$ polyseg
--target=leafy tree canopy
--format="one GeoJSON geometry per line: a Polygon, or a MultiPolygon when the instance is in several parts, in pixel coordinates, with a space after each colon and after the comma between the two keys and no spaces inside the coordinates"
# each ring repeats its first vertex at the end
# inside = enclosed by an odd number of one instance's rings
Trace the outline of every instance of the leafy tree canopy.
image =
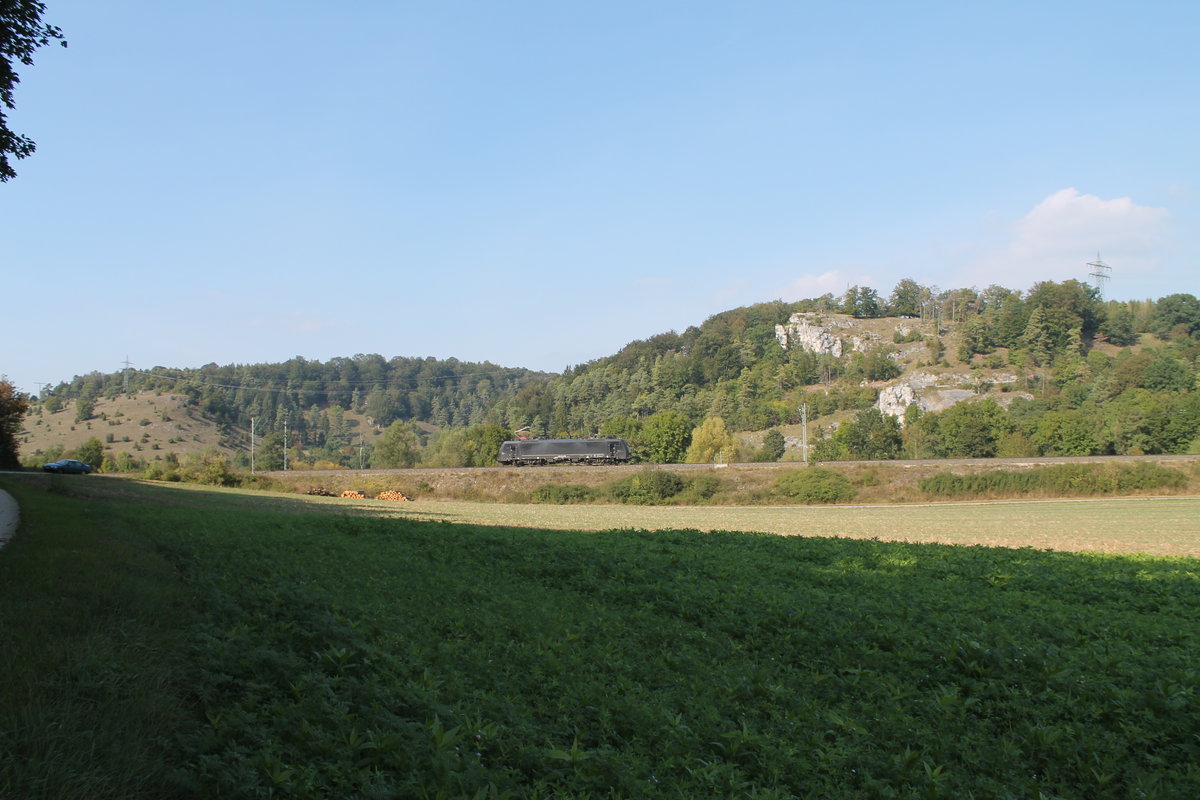
{"type": "Polygon", "coordinates": [[[78,448],[76,452],[76,457],[80,460],[93,466],[99,468],[102,464],[104,457],[103,445],[97,437],[91,437],[78,448]]]}
{"type": "Polygon", "coordinates": [[[682,461],[690,442],[690,426],[686,418],[676,411],[663,411],[650,416],[646,421],[642,430],[642,440],[647,460],[656,463],[676,463],[682,461]]]}
{"type": "Polygon", "coordinates": [[[1156,304],[1153,323],[1156,331],[1163,335],[1169,335],[1179,328],[1191,337],[1200,333],[1200,300],[1190,294],[1173,294],[1160,299],[1156,304]]]}
{"type": "Polygon", "coordinates": [[[883,312],[883,305],[878,294],[873,288],[854,286],[848,290],[843,300],[843,312],[858,318],[875,318],[881,316],[883,312]]]}
{"type": "Polygon", "coordinates": [[[13,384],[5,377],[0,377],[0,468],[9,469],[19,467],[18,444],[17,437],[21,430],[24,416],[28,408],[28,396],[16,391],[13,384]]]}
{"type": "Polygon", "coordinates": [[[929,291],[910,278],[906,278],[897,283],[888,299],[887,306],[888,313],[897,316],[920,316],[922,303],[926,300],[929,291]]]}
{"type": "Polygon", "coordinates": [[[940,429],[947,455],[951,457],[984,458],[996,456],[999,441],[1009,422],[1004,410],[992,400],[985,400],[980,402],[960,403],[940,414],[940,429]]]}
{"type": "Polygon", "coordinates": [[[893,459],[899,457],[903,444],[899,422],[895,417],[885,415],[875,408],[861,410],[852,422],[846,423],[839,427],[835,437],[852,458],[871,460],[893,459]]]}
{"type": "MultiPolygon", "coordinates": [[[[20,81],[13,62],[28,66],[33,66],[33,54],[38,48],[58,39],[64,48],[67,44],[60,29],[42,22],[45,5],[37,0],[0,0],[0,106],[9,110],[15,109],[14,88],[20,81]]],[[[0,109],[0,183],[17,176],[8,158],[23,159],[32,154],[36,148],[34,141],[8,129],[4,110],[0,109]]]]}
{"type": "Polygon", "coordinates": [[[736,460],[737,450],[737,442],[727,428],[724,419],[718,416],[707,419],[692,432],[691,443],[686,452],[685,461],[689,463],[709,463],[728,462],[736,460]]]}
{"type": "Polygon", "coordinates": [[[378,469],[408,468],[416,465],[419,455],[419,440],[415,430],[411,424],[397,420],[388,427],[372,451],[371,466],[378,469]]]}
{"type": "Polygon", "coordinates": [[[1032,309],[1044,310],[1045,325],[1053,347],[1060,347],[1064,345],[1071,330],[1078,328],[1084,338],[1090,339],[1096,332],[1103,318],[1103,312],[1097,289],[1074,279],[1058,283],[1047,281],[1036,283],[1026,298],[1026,305],[1032,309]]]}

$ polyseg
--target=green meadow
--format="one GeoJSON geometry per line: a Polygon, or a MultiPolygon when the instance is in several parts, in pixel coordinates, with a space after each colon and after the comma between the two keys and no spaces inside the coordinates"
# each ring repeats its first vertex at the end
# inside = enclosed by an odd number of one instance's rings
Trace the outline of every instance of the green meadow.
{"type": "Polygon", "coordinates": [[[551,530],[381,516],[329,502],[64,476],[0,478],[22,506],[23,526],[0,554],[0,795],[4,798],[1107,798],[1200,798],[1200,561],[1194,558],[843,538],[685,530],[551,530]]]}

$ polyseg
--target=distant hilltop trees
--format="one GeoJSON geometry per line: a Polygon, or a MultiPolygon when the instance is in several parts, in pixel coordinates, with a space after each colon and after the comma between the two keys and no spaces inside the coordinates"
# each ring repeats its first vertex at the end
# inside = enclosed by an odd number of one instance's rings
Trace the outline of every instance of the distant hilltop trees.
{"type": "Polygon", "coordinates": [[[346,422],[347,414],[365,415],[378,439],[395,424],[386,445],[397,465],[494,463],[493,444],[528,426],[533,436],[618,436],[628,440],[642,461],[680,461],[699,452],[720,460],[799,458],[795,433],[804,406],[812,423],[811,456],[822,459],[1014,455],[1188,452],[1200,436],[1200,397],[1196,381],[1200,351],[1200,300],[1187,293],[1153,300],[1103,302],[1095,288],[1077,281],[1041,282],[1024,292],[1002,288],[938,290],[905,278],[885,296],[870,287],[852,287],[840,298],[830,294],[793,303],[774,301],[722,312],[680,333],[671,331],[630,343],[613,355],[551,374],[484,363],[361,355],[322,362],[298,358],[282,363],[82,375],[45,393],[42,408],[75,400],[83,414],[95,400],[141,389],[181,394],[203,415],[243,438],[253,419],[265,447],[281,448],[280,433],[286,423],[293,463],[319,460],[354,467],[366,458],[346,422]],[[805,320],[821,320],[844,347],[831,351],[786,345],[778,330],[803,311],[805,320]],[[938,384],[954,404],[923,401],[908,387],[938,384]],[[889,387],[889,405],[880,402],[881,389],[889,387]],[[691,446],[700,431],[705,445],[691,446]]]}

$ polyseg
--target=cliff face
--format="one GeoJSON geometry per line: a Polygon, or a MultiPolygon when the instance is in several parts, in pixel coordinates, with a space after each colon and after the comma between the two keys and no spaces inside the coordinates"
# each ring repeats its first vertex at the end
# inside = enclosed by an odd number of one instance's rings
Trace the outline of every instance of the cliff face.
{"type": "MultiPolygon", "coordinates": [[[[958,403],[987,393],[992,385],[1002,385],[1015,383],[1018,377],[1008,373],[988,371],[983,375],[950,372],[936,373],[924,371],[917,371],[905,375],[881,388],[876,406],[882,413],[895,417],[902,417],[908,407],[915,404],[924,411],[942,411],[958,403]]],[[[1018,397],[1033,398],[1030,394],[1023,392],[1005,392],[994,398],[1002,405],[1006,405],[1018,397]]]]}
{"type": "MultiPolygon", "coordinates": [[[[993,393],[992,387],[1015,383],[1017,375],[990,369],[970,368],[948,369],[931,364],[933,357],[924,336],[937,337],[931,323],[905,318],[857,319],[845,315],[801,312],[792,315],[786,324],[775,326],[776,338],[781,347],[841,358],[852,353],[886,348],[905,371],[901,377],[882,385],[876,407],[889,416],[902,417],[908,406],[915,405],[926,411],[942,411],[960,402],[993,393]]],[[[1027,393],[995,393],[994,398],[1003,405],[1027,393]]]]}
{"type": "Polygon", "coordinates": [[[822,314],[810,312],[800,312],[791,315],[787,324],[775,325],[776,339],[784,349],[799,348],[808,352],[831,355],[839,359],[846,350],[864,352],[882,343],[881,334],[863,325],[861,321],[842,315],[822,314]]]}

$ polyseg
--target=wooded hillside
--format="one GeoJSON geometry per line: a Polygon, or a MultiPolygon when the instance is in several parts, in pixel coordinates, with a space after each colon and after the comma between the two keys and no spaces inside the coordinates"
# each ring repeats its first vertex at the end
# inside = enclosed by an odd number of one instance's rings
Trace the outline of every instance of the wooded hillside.
{"type": "MultiPolygon", "coordinates": [[[[494,446],[524,425],[540,436],[624,435],[644,461],[799,459],[800,408],[806,407],[814,459],[964,456],[1177,453],[1200,447],[1200,395],[1196,383],[1200,347],[1200,300],[1189,294],[1132,302],[1103,302],[1094,287],[1074,281],[1040,283],[1025,292],[997,287],[940,291],[905,279],[886,298],[867,286],[795,303],[772,302],[726,311],[695,326],[632,342],[613,355],[554,374],[487,364],[363,355],[318,362],[297,357],[285,363],[93,373],[56,386],[31,406],[23,448],[31,442],[30,428],[40,415],[73,411],[77,422],[86,421],[109,399],[136,392],[173,393],[221,430],[221,447],[244,462],[253,419],[261,468],[281,466],[286,423],[290,466],[362,464],[364,444],[373,466],[494,464],[494,446]],[[357,415],[367,423],[355,432],[346,420],[357,415]]],[[[45,455],[44,445],[21,452],[30,463],[45,455]]],[[[114,460],[120,447],[108,446],[100,456],[114,460]]]]}

